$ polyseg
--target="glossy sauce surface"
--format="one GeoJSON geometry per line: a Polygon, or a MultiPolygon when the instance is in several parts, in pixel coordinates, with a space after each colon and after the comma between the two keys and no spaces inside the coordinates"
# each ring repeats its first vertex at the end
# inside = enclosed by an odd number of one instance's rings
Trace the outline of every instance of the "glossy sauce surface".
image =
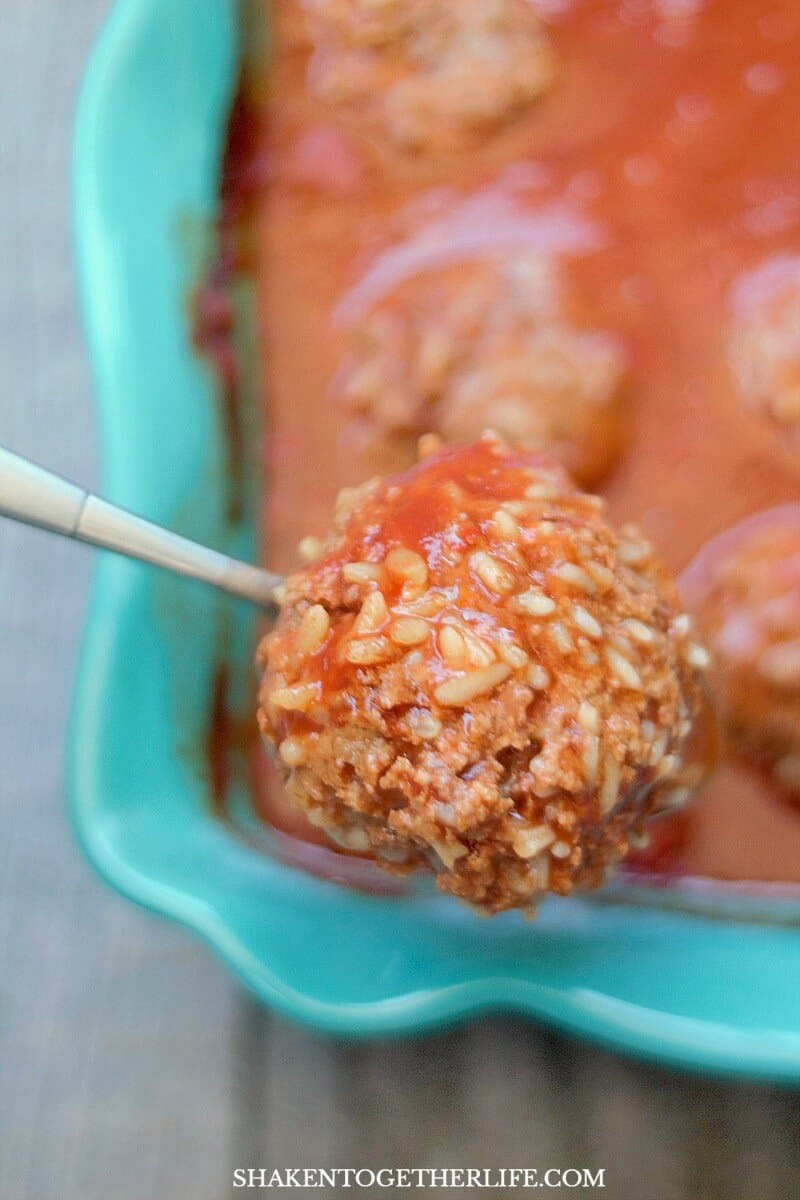
{"type": "MultiPolygon", "coordinates": [[[[368,461],[349,436],[347,416],[330,395],[353,332],[372,307],[412,275],[492,252],[537,252],[556,262],[563,277],[563,311],[577,329],[609,331],[624,345],[630,361],[624,453],[599,490],[608,497],[613,520],[638,520],[673,570],[682,572],[707,540],[751,512],[800,499],[800,424],[782,423],[743,394],[728,358],[733,297],[763,265],[778,256],[800,255],[800,10],[794,3],[762,4],[752,0],[581,2],[559,7],[548,20],[560,67],[555,85],[525,115],[470,150],[427,158],[371,141],[357,119],[315,99],[306,85],[309,46],[301,11],[292,0],[280,0],[274,8],[267,145],[270,180],[259,223],[258,253],[267,439],[264,556],[278,570],[298,565],[296,545],[304,535],[324,533],[338,488],[408,464],[394,443],[371,450],[368,461]]],[[[755,770],[728,758],[689,814],[655,829],[650,862],[660,870],[733,879],[800,881],[800,812],[777,796],[755,770]]],[[[279,800],[266,810],[283,821],[279,800]]]]}

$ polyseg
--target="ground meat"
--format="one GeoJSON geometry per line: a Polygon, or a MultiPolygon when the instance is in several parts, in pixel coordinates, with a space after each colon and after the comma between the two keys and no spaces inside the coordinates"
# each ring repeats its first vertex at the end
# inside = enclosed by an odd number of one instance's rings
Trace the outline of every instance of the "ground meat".
{"type": "Polygon", "coordinates": [[[373,307],[352,333],[352,348],[334,383],[334,393],[354,417],[349,433],[368,447],[391,440],[411,448],[422,433],[433,428],[449,441],[472,442],[488,425],[518,444],[547,452],[560,460],[580,483],[591,486],[607,475],[617,459],[622,441],[627,356],[611,334],[574,330],[561,317],[560,285],[553,265],[545,255],[504,251],[430,270],[407,279],[373,307]]]}
{"type": "Polygon", "coordinates": [[[757,269],[742,276],[737,282],[731,294],[732,320],[728,335],[727,350],[731,371],[746,402],[761,408],[782,427],[800,428],[800,256],[778,255],[767,260],[757,269]]]}
{"type": "Polygon", "coordinates": [[[543,23],[528,0],[392,0],[303,0],[314,48],[309,76],[312,89],[326,100],[366,114],[379,131],[404,148],[430,153],[463,145],[516,117],[551,85],[554,74],[554,55],[543,23]]]}
{"type": "Polygon", "coordinates": [[[710,678],[718,708],[724,720],[733,745],[767,770],[778,787],[800,800],[800,505],[770,510],[744,522],[716,539],[703,551],[685,577],[683,591],[712,650],[714,662],[710,678]]]}
{"type": "Polygon", "coordinates": [[[699,778],[685,751],[701,705],[700,677],[707,655],[689,637],[689,619],[679,611],[676,590],[641,534],[631,526],[616,533],[605,518],[603,500],[579,492],[555,461],[514,451],[493,434],[470,446],[444,450],[429,438],[426,458],[404,474],[342,493],[328,542],[302,548],[314,561],[287,580],[280,619],[261,645],[260,728],[277,755],[290,798],[335,841],[350,849],[368,851],[391,870],[433,867],[440,888],[489,911],[531,906],[545,892],[600,885],[652,810],[684,801],[699,778]]]}

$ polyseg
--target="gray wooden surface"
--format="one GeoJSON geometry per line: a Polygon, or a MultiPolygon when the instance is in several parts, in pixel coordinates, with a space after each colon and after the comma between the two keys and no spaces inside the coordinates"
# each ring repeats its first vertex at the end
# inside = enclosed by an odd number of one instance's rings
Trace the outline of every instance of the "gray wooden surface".
{"type": "MultiPolygon", "coordinates": [[[[259,1010],[201,947],[177,930],[136,910],[103,888],[81,861],[66,828],[61,793],[65,717],[87,590],[88,551],[0,523],[0,1149],[0,1200],[215,1200],[230,1195],[233,1166],[350,1165],[605,1166],[610,1200],[788,1200],[800,1194],[800,1096],[754,1086],[723,1085],[666,1074],[574,1044],[519,1020],[497,1019],[415,1043],[350,1046],[311,1036],[259,1010]]],[[[70,249],[68,187],[71,121],[78,81],[109,0],[3,0],[0,25],[0,441],[82,481],[95,480],[96,460],[89,377],[77,319],[70,249]]]]}

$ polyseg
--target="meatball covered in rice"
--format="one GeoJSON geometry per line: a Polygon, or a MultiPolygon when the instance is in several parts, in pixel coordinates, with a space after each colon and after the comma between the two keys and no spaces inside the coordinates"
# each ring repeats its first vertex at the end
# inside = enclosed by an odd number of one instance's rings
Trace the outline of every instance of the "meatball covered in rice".
{"type": "Polygon", "coordinates": [[[755,269],[740,276],[731,291],[730,300],[732,316],[727,339],[727,357],[733,377],[745,402],[766,414],[784,431],[795,432],[800,428],[800,256],[780,254],[767,259],[755,269]]]}
{"type": "Polygon", "coordinates": [[[477,137],[512,121],[551,86],[555,72],[554,52],[541,18],[527,0],[340,0],[304,0],[314,49],[310,70],[310,85],[321,98],[364,115],[369,123],[403,149],[425,154],[467,146],[477,137]]]}
{"type": "Polygon", "coordinates": [[[334,380],[334,395],[351,416],[350,440],[366,449],[391,443],[411,455],[418,436],[432,429],[451,442],[473,442],[488,425],[517,444],[548,453],[559,460],[582,485],[593,486],[606,477],[618,461],[623,446],[629,363],[625,349],[616,337],[607,331],[574,329],[562,314],[560,273],[547,255],[501,250],[419,273],[404,281],[374,305],[351,334],[350,352],[334,380]]]}
{"type": "Polygon", "coordinates": [[[614,531],[599,498],[581,493],[555,461],[514,450],[494,434],[449,450],[428,439],[423,460],[404,474],[341,494],[331,534],[314,561],[287,580],[279,622],[261,645],[260,727],[276,752],[290,798],[339,845],[369,853],[390,870],[434,869],[439,888],[490,912],[534,906],[543,894],[598,886],[606,879],[654,810],[685,800],[699,777],[691,752],[693,725],[703,709],[701,676],[706,654],[693,642],[673,584],[644,537],[633,526],[614,531]]]}
{"type": "Polygon", "coordinates": [[[767,772],[776,786],[800,801],[800,505],[786,505],[753,516],[714,539],[700,554],[683,579],[682,590],[714,655],[710,679],[716,703],[733,745],[767,772]]]}

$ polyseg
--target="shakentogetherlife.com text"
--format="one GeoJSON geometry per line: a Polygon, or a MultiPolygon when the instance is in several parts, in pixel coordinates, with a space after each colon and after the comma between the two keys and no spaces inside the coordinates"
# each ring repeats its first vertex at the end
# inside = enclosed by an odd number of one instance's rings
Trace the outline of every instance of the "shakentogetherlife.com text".
{"type": "Polygon", "coordinates": [[[299,1168],[236,1168],[233,1173],[233,1187],[269,1191],[301,1189],[328,1189],[333,1191],[351,1189],[387,1189],[445,1190],[460,1189],[487,1192],[501,1192],[507,1189],[605,1189],[605,1168],[554,1167],[542,1170],[535,1168],[330,1168],[303,1167],[299,1168]]]}

